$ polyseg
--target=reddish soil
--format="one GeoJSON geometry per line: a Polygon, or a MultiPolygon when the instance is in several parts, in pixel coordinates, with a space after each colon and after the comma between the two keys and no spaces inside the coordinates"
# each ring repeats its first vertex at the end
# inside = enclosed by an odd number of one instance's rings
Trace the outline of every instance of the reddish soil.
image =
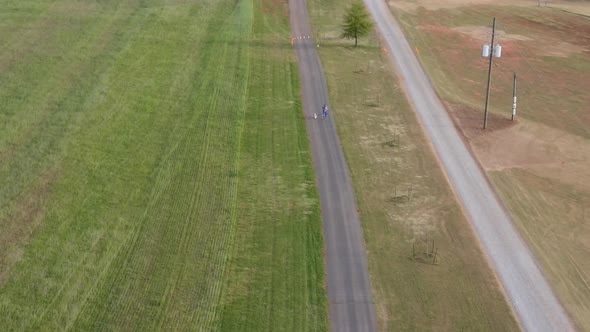
{"type": "MultiPolygon", "coordinates": [[[[505,30],[499,29],[497,41],[503,46],[503,57],[494,61],[488,128],[483,130],[483,112],[488,61],[480,57],[480,47],[489,36],[489,27],[465,26],[452,28],[435,24],[437,20],[433,11],[423,11],[416,28],[429,38],[429,46],[443,75],[438,81],[439,87],[451,95],[466,97],[465,103],[455,102],[445,104],[456,124],[486,169],[499,170],[510,168],[521,168],[539,175],[574,185],[579,188],[590,188],[590,148],[590,113],[588,109],[590,94],[586,91],[590,84],[590,22],[587,18],[556,11],[548,11],[541,16],[515,15],[507,11],[499,11],[498,17],[505,30]],[[512,72],[518,72],[518,114],[514,122],[509,119],[512,100],[512,72]],[[475,108],[467,105],[482,105],[475,108]]],[[[461,17],[471,14],[466,8],[461,17]]]]}
{"type": "Polygon", "coordinates": [[[286,15],[288,12],[288,4],[286,0],[262,0],[261,3],[262,8],[262,12],[269,15],[286,15]]]}
{"type": "Polygon", "coordinates": [[[483,129],[483,120],[484,116],[483,105],[481,110],[472,109],[462,105],[445,103],[446,107],[450,112],[456,124],[467,139],[473,139],[480,136],[488,134],[492,132],[505,129],[517,125],[518,119],[512,122],[510,118],[495,115],[497,114],[488,113],[488,121],[486,130],[483,129]]]}
{"type": "MultiPolygon", "coordinates": [[[[411,22],[407,27],[414,36],[412,42],[425,49],[421,57],[442,98],[451,101],[446,107],[484,169],[488,171],[502,192],[508,197],[512,208],[536,252],[544,263],[564,304],[583,329],[588,329],[590,322],[587,318],[590,297],[585,296],[590,265],[584,264],[590,237],[589,229],[576,220],[586,221],[590,191],[590,38],[590,17],[568,13],[561,10],[494,6],[471,6],[475,0],[466,5],[467,0],[439,0],[443,4],[462,2],[464,6],[440,7],[435,11],[417,7],[411,22]],[[488,129],[482,130],[484,101],[488,61],[480,57],[480,47],[489,37],[490,27],[485,22],[492,16],[496,16],[500,26],[497,42],[503,46],[502,58],[494,60],[490,106],[493,113],[489,114],[488,129]],[[517,73],[518,111],[516,121],[510,121],[513,71],[517,73]],[[466,22],[464,26],[455,26],[458,22],[466,22]],[[438,24],[449,24],[453,29],[438,24]]],[[[429,3],[437,7],[436,0],[413,0],[418,3],[429,3]]]]}

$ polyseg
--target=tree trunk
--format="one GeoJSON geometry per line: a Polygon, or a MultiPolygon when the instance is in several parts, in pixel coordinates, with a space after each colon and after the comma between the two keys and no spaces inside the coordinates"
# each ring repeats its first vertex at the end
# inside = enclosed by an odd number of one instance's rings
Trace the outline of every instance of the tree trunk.
{"type": "Polygon", "coordinates": [[[358,42],[358,38],[355,34],[355,43],[354,47],[357,47],[358,42]]]}

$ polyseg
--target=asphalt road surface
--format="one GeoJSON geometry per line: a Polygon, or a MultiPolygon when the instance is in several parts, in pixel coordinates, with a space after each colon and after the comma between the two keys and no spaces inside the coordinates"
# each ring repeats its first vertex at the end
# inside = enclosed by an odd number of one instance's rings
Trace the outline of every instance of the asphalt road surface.
{"type": "Polygon", "coordinates": [[[394,17],[390,13],[383,0],[364,0],[377,25],[390,54],[392,55],[394,64],[428,137],[429,137],[449,179],[451,184],[470,220],[484,249],[501,281],[521,325],[526,331],[568,331],[573,330],[571,322],[549,286],[529,249],[517,232],[483,173],[465,145],[434,90],[394,17]]]}
{"type": "Polygon", "coordinates": [[[324,120],[321,110],[322,105],[327,104],[330,109],[325,78],[312,34],[305,0],[290,0],[289,4],[292,33],[294,37],[293,44],[298,60],[302,90],[303,108],[317,177],[324,228],[325,254],[330,325],[332,331],[376,331],[376,319],[368,272],[366,255],[363,235],[351,181],[331,113],[324,120]],[[314,120],[313,113],[317,113],[318,118],[314,120]]]}

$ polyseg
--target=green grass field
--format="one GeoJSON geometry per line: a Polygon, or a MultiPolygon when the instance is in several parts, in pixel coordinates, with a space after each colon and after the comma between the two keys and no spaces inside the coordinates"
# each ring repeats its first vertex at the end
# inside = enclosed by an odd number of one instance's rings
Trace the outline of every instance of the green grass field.
{"type": "Polygon", "coordinates": [[[376,35],[360,39],[358,48],[353,48],[354,41],[338,39],[340,25],[348,0],[310,0],[310,11],[317,35],[322,37],[319,51],[328,82],[332,112],[354,183],[366,243],[370,274],[380,331],[517,331],[518,326],[491,270],[479,247],[478,243],[453,194],[392,68],[388,55],[381,50],[376,35]],[[437,251],[437,257],[433,255],[432,242],[437,251]]]}
{"type": "Polygon", "coordinates": [[[289,46],[288,17],[280,4],[240,0],[136,0],[130,1],[0,0],[0,269],[0,324],[3,330],[324,330],[328,329],[319,205],[299,97],[299,85],[294,55],[289,46]]]}

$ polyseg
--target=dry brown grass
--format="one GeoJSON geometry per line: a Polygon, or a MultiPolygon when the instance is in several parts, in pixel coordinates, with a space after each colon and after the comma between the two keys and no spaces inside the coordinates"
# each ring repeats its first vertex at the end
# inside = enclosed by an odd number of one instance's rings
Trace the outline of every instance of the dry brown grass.
{"type": "MultiPolygon", "coordinates": [[[[515,6],[485,6],[484,1],[472,6],[459,5],[462,1],[442,1],[452,7],[422,7],[413,12],[395,6],[392,11],[400,19],[412,42],[420,51],[420,58],[442,98],[446,101],[448,108],[513,215],[515,222],[541,262],[560,299],[581,329],[590,330],[590,320],[587,314],[590,304],[589,271],[587,255],[590,251],[590,227],[586,226],[589,213],[585,210],[590,204],[590,129],[590,94],[587,89],[590,84],[590,19],[553,8],[524,7],[525,2],[517,2],[515,6]],[[487,66],[487,61],[480,58],[480,47],[489,36],[491,19],[497,16],[500,27],[497,40],[503,47],[503,58],[495,60],[490,101],[491,113],[488,131],[481,130],[487,66]],[[513,70],[518,74],[518,113],[516,122],[510,121],[513,70]]],[[[590,3],[571,3],[588,9],[590,3]]]]}
{"type": "MultiPolygon", "coordinates": [[[[517,330],[516,323],[468,223],[458,205],[392,69],[389,58],[379,47],[378,41],[373,37],[361,39],[359,48],[353,48],[351,42],[335,39],[323,40],[319,50],[328,82],[332,112],[354,183],[367,247],[370,274],[378,317],[379,329],[383,331],[421,331],[425,330],[446,331],[504,331],[517,330]],[[433,242],[438,251],[435,265],[432,249],[433,242]],[[411,252],[414,245],[415,255],[411,252]]],[[[344,3],[312,1],[310,5],[315,28],[322,31],[323,36],[334,36],[344,3]],[[320,5],[330,8],[329,14],[321,9],[320,5]]]]}
{"type": "MultiPolygon", "coordinates": [[[[539,7],[539,0],[388,0],[389,5],[401,10],[411,13],[415,13],[420,7],[429,10],[433,10],[455,8],[477,5],[505,5],[525,7],[539,7]]],[[[572,0],[551,0],[549,1],[541,0],[541,6],[551,8],[555,8],[577,14],[590,16],[590,3],[586,0],[570,1],[572,0]]]]}
{"type": "Polygon", "coordinates": [[[543,266],[551,283],[568,311],[575,319],[580,330],[588,330],[590,326],[590,263],[589,257],[590,251],[590,191],[540,175],[536,172],[521,168],[515,168],[509,170],[489,172],[491,177],[507,205],[513,213],[515,222],[543,266]]]}
{"type": "Polygon", "coordinates": [[[381,330],[431,330],[454,331],[463,328],[470,330],[509,330],[517,328],[493,275],[477,244],[473,233],[462,213],[435,159],[416,119],[391,71],[383,65],[387,58],[376,58],[377,48],[371,51],[355,50],[340,46],[322,48],[323,64],[328,76],[334,116],[357,193],[366,240],[379,323],[381,330]],[[352,58],[369,60],[370,72],[353,74],[355,64],[345,62],[352,58]],[[439,252],[435,265],[430,264],[433,257],[425,254],[432,242],[439,252]],[[415,242],[417,261],[412,260],[412,247],[415,242]]]}

